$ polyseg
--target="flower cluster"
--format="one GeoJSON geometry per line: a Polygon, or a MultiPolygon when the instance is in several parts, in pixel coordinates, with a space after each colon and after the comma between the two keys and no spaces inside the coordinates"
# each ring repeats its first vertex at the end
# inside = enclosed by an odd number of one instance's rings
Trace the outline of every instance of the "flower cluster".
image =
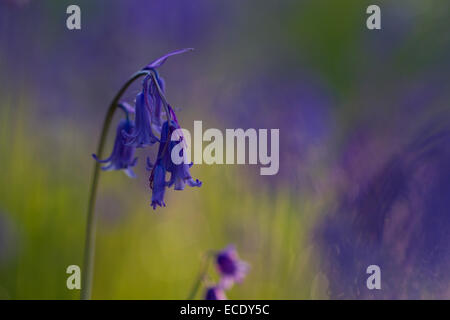
{"type": "Polygon", "coordinates": [[[168,104],[164,94],[165,90],[165,84],[156,69],[162,65],[170,56],[186,52],[193,49],[182,49],[165,55],[144,67],[141,71],[148,71],[142,83],[142,90],[137,94],[134,107],[124,102],[119,104],[126,114],[126,119],[120,121],[116,130],[115,142],[111,155],[103,161],[93,154],[95,160],[103,164],[102,170],[123,170],[129,177],[136,177],[132,169],[137,164],[137,160],[134,156],[136,148],[145,148],[155,144],[159,145],[157,157],[153,163],[147,157],[147,168],[150,172],[149,185],[152,190],[151,206],[155,209],[159,206],[165,206],[164,197],[166,187],[174,186],[174,190],[183,190],[186,183],[192,187],[201,187],[201,182],[192,178],[189,171],[192,164],[183,163],[175,165],[171,158],[171,152],[176,145],[184,142],[182,136],[172,137],[173,132],[180,127],[173,108],[168,104]],[[166,182],[166,173],[170,173],[170,180],[166,182]],[[129,114],[134,114],[134,121],[129,118],[129,114]]]}
{"type": "Polygon", "coordinates": [[[207,300],[226,300],[225,290],[230,289],[234,283],[241,283],[248,271],[249,265],[245,262],[239,259],[236,249],[233,245],[229,245],[224,249],[215,254],[215,265],[220,277],[219,283],[206,289],[205,298],[207,300]]]}

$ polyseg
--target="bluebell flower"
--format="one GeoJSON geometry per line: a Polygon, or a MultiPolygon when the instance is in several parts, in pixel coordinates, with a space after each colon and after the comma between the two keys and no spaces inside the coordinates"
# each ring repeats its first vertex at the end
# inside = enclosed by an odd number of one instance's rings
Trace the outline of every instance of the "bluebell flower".
{"type": "MultiPolygon", "coordinates": [[[[184,190],[185,184],[187,184],[191,187],[200,187],[203,183],[197,179],[194,180],[190,174],[189,170],[193,164],[191,163],[186,163],[174,164],[171,158],[171,154],[173,149],[176,145],[180,143],[184,143],[183,138],[184,137],[180,137],[178,141],[170,141],[169,146],[168,158],[168,162],[167,170],[172,174],[168,183],[168,187],[171,187],[173,184],[175,190],[184,190]]],[[[174,121],[173,119],[172,124],[170,131],[171,137],[173,131],[180,128],[177,122],[176,117],[173,112],[174,121]]],[[[180,157],[183,157],[183,150],[180,151],[180,157]]],[[[171,114],[173,111],[171,108],[170,110],[171,114]]]]}
{"type": "Polygon", "coordinates": [[[95,154],[92,155],[97,162],[105,164],[101,169],[106,171],[111,170],[123,170],[127,175],[131,177],[136,177],[132,169],[137,163],[137,158],[134,157],[135,149],[133,146],[126,145],[123,138],[122,133],[124,132],[128,134],[132,132],[134,128],[133,122],[129,120],[121,120],[118,125],[116,132],[115,140],[112,152],[110,156],[104,160],[100,160],[95,154]]]}
{"type": "MultiPolygon", "coordinates": [[[[150,109],[152,113],[152,118],[151,116],[152,123],[157,129],[159,131],[161,130],[162,118],[163,114],[162,110],[163,102],[161,96],[157,87],[154,81],[150,81],[147,91],[148,102],[150,109]]],[[[163,79],[159,75],[155,69],[156,80],[163,94],[165,91],[165,83],[163,79]]]]}
{"type": "Polygon", "coordinates": [[[239,259],[236,249],[233,245],[228,245],[225,249],[221,251],[216,254],[216,266],[221,276],[220,283],[222,287],[226,289],[232,286],[235,282],[239,283],[243,280],[247,273],[250,266],[245,262],[239,259]]]}
{"type": "Polygon", "coordinates": [[[165,121],[162,127],[160,141],[156,163],[153,165],[148,158],[147,161],[147,168],[152,171],[150,175],[150,186],[153,191],[152,196],[152,205],[154,209],[158,206],[165,206],[164,199],[165,188],[175,185],[174,190],[183,190],[186,183],[187,185],[194,187],[200,187],[202,183],[198,179],[194,180],[189,173],[189,168],[193,165],[182,163],[177,165],[172,162],[171,155],[172,151],[175,145],[182,142],[181,137],[179,141],[172,141],[171,138],[174,130],[179,129],[179,125],[175,121],[171,120],[169,125],[169,121],[165,121]],[[167,182],[165,178],[166,171],[171,174],[170,180],[167,182]]]}
{"type": "Polygon", "coordinates": [[[155,165],[151,163],[149,158],[147,158],[147,170],[151,170],[150,178],[149,179],[150,183],[150,187],[152,190],[152,198],[151,205],[155,210],[157,206],[165,206],[164,197],[165,193],[165,189],[167,186],[166,177],[166,173],[169,162],[168,156],[169,131],[169,127],[167,121],[163,125],[161,132],[160,142],[158,151],[157,158],[155,165]]]}
{"type": "Polygon", "coordinates": [[[159,148],[157,158],[154,165],[147,159],[148,168],[151,172],[149,180],[152,191],[151,205],[155,210],[157,206],[165,206],[164,197],[166,187],[174,185],[176,190],[182,190],[186,184],[193,186],[200,186],[201,182],[190,177],[189,169],[193,164],[184,164],[176,165],[172,162],[171,155],[172,148],[182,141],[171,141],[171,135],[174,130],[180,128],[175,114],[168,104],[164,95],[165,85],[164,81],[159,75],[156,69],[165,63],[168,57],[186,52],[193,49],[183,49],[169,53],[147,65],[141,71],[148,70],[142,84],[142,91],[137,94],[134,108],[124,102],[117,106],[124,110],[127,116],[127,120],[119,123],[114,148],[111,156],[104,160],[99,160],[97,156],[93,155],[98,162],[107,164],[101,169],[106,170],[115,170],[124,169],[129,176],[135,176],[131,168],[136,165],[137,158],[133,158],[135,149],[150,146],[159,142],[159,148]],[[135,113],[134,123],[128,120],[129,113],[135,113]],[[171,174],[170,181],[166,181],[166,172],[171,174]],[[169,120],[161,125],[163,116],[169,120]],[[166,113],[161,112],[164,106],[166,113]],[[155,136],[154,131],[161,137],[155,136]]]}
{"type": "MultiPolygon", "coordinates": [[[[152,80],[149,84],[148,82],[149,76],[144,82],[144,92],[150,96],[148,98],[146,95],[147,102],[152,101],[148,105],[151,110],[152,114],[152,120],[155,125],[161,126],[161,117],[162,115],[161,110],[162,104],[162,100],[156,85],[152,80]]],[[[156,77],[156,79],[161,90],[164,94],[165,88],[165,84],[163,79],[159,75],[157,69],[164,64],[167,59],[171,56],[180,54],[194,50],[191,48],[186,48],[171,52],[153,61],[143,68],[143,70],[152,70],[156,77]]]]}
{"type": "Polygon", "coordinates": [[[206,290],[205,296],[205,300],[227,300],[227,298],[225,294],[223,289],[219,286],[211,286],[213,287],[208,287],[206,290]]]}
{"type": "Polygon", "coordinates": [[[145,94],[142,92],[137,95],[136,99],[135,110],[135,121],[136,125],[132,133],[126,132],[122,132],[125,139],[125,144],[131,146],[135,147],[140,148],[148,146],[155,144],[159,139],[153,134],[151,122],[151,116],[149,108],[146,104],[145,99],[145,94]]]}
{"type": "Polygon", "coordinates": [[[172,174],[168,183],[168,187],[174,186],[174,190],[184,190],[185,184],[187,184],[191,187],[200,187],[203,183],[197,179],[194,180],[190,175],[189,168],[192,167],[192,163],[190,164],[183,164],[177,165],[173,165],[169,171],[172,174]]]}
{"type": "MultiPolygon", "coordinates": [[[[162,110],[161,110],[163,102],[159,91],[154,81],[150,81],[148,84],[149,76],[144,81],[144,92],[146,99],[146,104],[150,110],[152,114],[151,119],[153,124],[157,127],[161,127],[162,110]]],[[[191,48],[186,48],[171,52],[163,56],[148,64],[143,70],[151,70],[155,74],[158,85],[164,94],[165,88],[165,84],[163,78],[160,77],[157,69],[164,64],[167,59],[171,56],[180,54],[188,52],[194,50],[191,48]]]]}
{"type": "Polygon", "coordinates": [[[165,190],[167,183],[165,178],[166,174],[166,168],[162,165],[162,161],[158,160],[152,171],[150,182],[150,186],[152,190],[151,206],[152,206],[154,210],[158,206],[162,207],[165,206],[164,198],[165,190]]]}

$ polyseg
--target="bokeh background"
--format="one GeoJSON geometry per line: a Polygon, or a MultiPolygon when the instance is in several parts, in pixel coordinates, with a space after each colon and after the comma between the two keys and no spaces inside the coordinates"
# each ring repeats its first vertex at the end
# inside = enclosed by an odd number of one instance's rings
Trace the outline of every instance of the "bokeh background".
{"type": "MultiPolygon", "coordinates": [[[[182,126],[192,130],[193,120],[203,120],[203,128],[280,128],[280,170],[277,176],[259,176],[259,166],[194,166],[191,172],[204,186],[179,192],[169,190],[165,208],[152,211],[144,160],[147,152],[140,150],[136,181],[128,178],[121,172],[108,172],[101,175],[97,206],[98,224],[93,299],[186,299],[196,278],[204,252],[235,244],[242,258],[252,265],[246,280],[228,292],[229,299],[426,298],[450,298],[450,171],[449,40],[450,2],[443,0],[376,1],[382,11],[382,31],[369,31],[366,27],[366,7],[373,1],[355,0],[335,1],[133,0],[0,0],[0,299],[78,299],[79,291],[66,289],[67,265],[82,265],[87,202],[95,149],[106,109],[115,93],[129,76],[150,61],[170,51],[193,46],[194,52],[169,59],[160,72],[166,81],[167,98],[175,106],[182,126]],[[365,287],[366,269],[369,264],[378,264],[382,271],[382,290],[370,291],[365,287]],[[66,30],[66,7],[77,3],[82,9],[82,31],[66,30]]],[[[126,98],[131,102],[139,89],[138,83],[127,91],[126,98]]],[[[112,129],[107,145],[110,150],[114,133],[112,129]]],[[[211,282],[218,278],[211,267],[211,282]]]]}

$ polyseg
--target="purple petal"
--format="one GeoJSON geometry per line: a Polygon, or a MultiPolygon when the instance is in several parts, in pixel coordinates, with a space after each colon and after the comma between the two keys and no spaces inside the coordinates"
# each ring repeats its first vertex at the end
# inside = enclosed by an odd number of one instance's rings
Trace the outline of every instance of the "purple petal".
{"type": "Polygon", "coordinates": [[[153,167],[152,161],[151,163],[149,156],[148,158],[147,156],[146,163],[146,169],[147,171],[151,171],[153,167]]]}
{"type": "Polygon", "coordinates": [[[150,63],[144,68],[143,67],[144,70],[147,69],[157,68],[164,64],[168,57],[175,55],[181,54],[187,52],[194,50],[193,48],[184,48],[186,49],[182,49],[171,52],[161,57],[150,63]]]}
{"type": "Polygon", "coordinates": [[[128,113],[134,114],[135,112],[134,107],[132,107],[129,103],[125,102],[122,102],[118,105],[124,108],[128,113]]]}
{"type": "Polygon", "coordinates": [[[129,177],[132,178],[136,178],[136,175],[132,169],[133,168],[128,168],[124,170],[125,174],[129,177]]]}
{"type": "Polygon", "coordinates": [[[102,163],[106,163],[110,161],[112,157],[111,156],[106,159],[102,160],[99,159],[96,154],[92,154],[92,156],[97,162],[102,163]]]}

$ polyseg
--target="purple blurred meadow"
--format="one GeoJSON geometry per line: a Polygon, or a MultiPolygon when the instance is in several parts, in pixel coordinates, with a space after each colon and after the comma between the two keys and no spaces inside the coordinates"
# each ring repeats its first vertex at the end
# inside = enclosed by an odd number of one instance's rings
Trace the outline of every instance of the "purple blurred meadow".
{"type": "MultiPolygon", "coordinates": [[[[102,172],[96,210],[99,215],[93,295],[94,299],[185,299],[196,279],[204,252],[235,243],[241,258],[252,266],[244,282],[225,292],[228,299],[355,299],[450,298],[450,126],[450,68],[449,3],[443,0],[423,1],[393,1],[382,3],[382,30],[369,31],[366,26],[368,0],[324,1],[126,0],[28,0],[0,0],[0,164],[0,299],[77,299],[80,292],[67,290],[65,269],[70,264],[82,265],[86,207],[93,158],[104,115],[112,98],[130,75],[161,55],[182,48],[196,48],[193,52],[172,58],[160,70],[166,82],[166,92],[183,127],[192,130],[194,120],[202,120],[204,128],[280,128],[280,170],[276,176],[259,176],[259,166],[198,165],[190,171],[204,183],[202,187],[167,194],[166,207],[153,212],[145,163],[146,151],[137,150],[136,181],[116,172],[102,172]],[[82,30],[70,31],[65,27],[66,7],[77,3],[82,9],[82,30]],[[381,267],[382,290],[368,290],[366,267],[373,264],[381,267]]],[[[140,89],[138,80],[123,97],[133,102],[140,89]]],[[[107,152],[113,149],[114,129],[109,131],[107,152]]],[[[217,279],[203,284],[202,296],[217,279]]]]}

